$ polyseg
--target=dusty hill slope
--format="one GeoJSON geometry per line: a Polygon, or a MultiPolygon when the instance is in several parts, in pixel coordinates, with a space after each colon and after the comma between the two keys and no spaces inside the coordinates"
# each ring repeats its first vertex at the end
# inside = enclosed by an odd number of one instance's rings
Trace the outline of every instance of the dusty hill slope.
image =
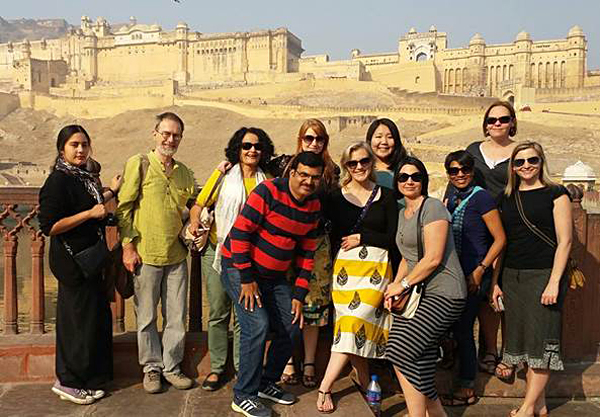
{"type": "MultiPolygon", "coordinates": [[[[234,112],[212,108],[187,106],[170,109],[181,115],[186,124],[184,139],[177,157],[193,169],[199,182],[203,183],[214,167],[223,157],[223,151],[231,134],[241,126],[256,126],[265,129],[274,141],[278,153],[294,152],[295,138],[302,119],[261,119],[247,117],[234,112]]],[[[558,115],[541,113],[520,113],[519,118],[519,129],[518,140],[532,139],[541,142],[547,150],[552,173],[559,173],[569,164],[581,159],[600,173],[600,118],[558,115]]],[[[103,175],[105,179],[121,170],[128,157],[152,148],[151,132],[154,126],[153,116],[166,109],[152,109],[126,112],[112,118],[80,120],[92,137],[95,158],[103,164],[103,175]]],[[[18,109],[0,120],[0,157],[32,162],[48,166],[54,158],[56,134],[63,125],[79,121],[68,118],[59,118],[49,113],[18,109]]],[[[430,119],[411,120],[407,118],[391,117],[398,123],[404,142],[411,151],[425,161],[441,163],[445,155],[450,151],[463,148],[471,142],[482,138],[480,116],[448,117],[439,122],[435,116],[430,119]]],[[[363,140],[368,126],[353,126],[331,135],[331,153],[337,161],[343,148],[352,140],[363,140]]]]}

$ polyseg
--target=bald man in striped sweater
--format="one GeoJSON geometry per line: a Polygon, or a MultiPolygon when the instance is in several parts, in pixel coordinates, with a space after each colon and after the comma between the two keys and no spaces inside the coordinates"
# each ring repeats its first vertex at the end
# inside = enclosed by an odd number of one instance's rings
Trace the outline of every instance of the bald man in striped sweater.
{"type": "Polygon", "coordinates": [[[221,279],[226,290],[234,303],[241,330],[240,341],[240,361],[238,377],[234,390],[232,409],[249,417],[269,417],[272,411],[264,405],[259,398],[266,399],[282,404],[293,404],[297,398],[277,385],[286,364],[292,353],[293,341],[298,338],[303,324],[302,305],[309,290],[320,210],[320,203],[315,193],[321,179],[324,163],[320,156],[310,152],[302,152],[291,162],[290,177],[267,180],[257,186],[248,198],[223,246],[221,279]],[[267,335],[271,330],[274,334],[267,356],[267,362],[263,370],[263,361],[267,335]],[[286,278],[288,270],[293,267],[295,274],[295,282],[292,289],[286,278]]]}

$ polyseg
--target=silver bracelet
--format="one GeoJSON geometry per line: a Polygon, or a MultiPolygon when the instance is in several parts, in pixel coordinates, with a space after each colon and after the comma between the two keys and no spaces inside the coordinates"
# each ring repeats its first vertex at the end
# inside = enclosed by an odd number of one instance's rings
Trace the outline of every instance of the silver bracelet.
{"type": "Polygon", "coordinates": [[[406,278],[403,278],[400,283],[403,287],[406,290],[408,290],[412,287],[411,286],[407,280],[406,278]]]}

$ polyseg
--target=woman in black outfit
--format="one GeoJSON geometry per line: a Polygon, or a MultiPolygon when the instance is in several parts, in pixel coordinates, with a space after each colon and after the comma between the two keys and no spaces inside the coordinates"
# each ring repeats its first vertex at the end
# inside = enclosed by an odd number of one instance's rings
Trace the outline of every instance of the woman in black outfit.
{"type": "Polygon", "coordinates": [[[41,229],[45,235],[50,236],[50,269],[59,282],[56,321],[56,370],[57,380],[51,390],[62,398],[78,404],[90,404],[105,395],[100,388],[113,377],[112,342],[112,320],[110,308],[103,282],[102,271],[86,271],[86,279],[70,252],[76,254],[96,244],[100,238],[104,239],[104,220],[108,213],[103,202],[114,197],[120,185],[120,176],[113,178],[110,189],[103,194],[95,176],[86,170],[91,148],[91,140],[84,128],[77,125],[68,125],[60,131],[57,141],[58,154],[52,171],[41,189],[39,198],[40,206],[39,220],[41,229]]]}
{"type": "MultiPolygon", "coordinates": [[[[498,101],[491,104],[486,111],[483,118],[482,129],[486,140],[473,142],[465,149],[475,159],[474,172],[474,183],[489,192],[494,199],[502,195],[508,181],[508,166],[511,153],[517,143],[513,139],[517,133],[517,119],[514,107],[508,101],[498,101]]],[[[489,374],[495,375],[500,379],[506,382],[511,381],[514,376],[513,369],[502,362],[498,363],[497,337],[501,316],[495,313],[487,302],[483,302],[479,311],[480,333],[483,338],[480,350],[479,369],[489,374]]]]}

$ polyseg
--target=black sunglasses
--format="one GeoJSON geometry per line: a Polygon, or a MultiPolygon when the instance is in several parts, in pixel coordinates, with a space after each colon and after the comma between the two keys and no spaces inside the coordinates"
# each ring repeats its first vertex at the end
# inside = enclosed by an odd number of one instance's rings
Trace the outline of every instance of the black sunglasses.
{"type": "Polygon", "coordinates": [[[417,172],[412,174],[402,173],[398,176],[398,182],[401,183],[407,182],[409,178],[413,180],[415,182],[422,182],[424,177],[422,173],[421,172],[417,172]]]}
{"type": "Polygon", "coordinates": [[[537,156],[533,156],[535,157],[514,159],[512,164],[516,167],[522,167],[525,163],[526,160],[530,165],[537,165],[541,162],[541,158],[537,156]]]}
{"type": "Polygon", "coordinates": [[[320,136],[308,135],[304,135],[302,139],[306,145],[310,145],[311,144],[316,140],[318,144],[322,144],[325,142],[325,138],[324,138],[320,136]]]}
{"type": "Polygon", "coordinates": [[[486,120],[486,124],[491,125],[496,124],[497,121],[500,121],[501,124],[505,124],[509,123],[512,119],[512,116],[502,116],[500,117],[487,117],[486,120]]]}
{"type": "Polygon", "coordinates": [[[451,176],[455,176],[459,174],[459,172],[461,172],[466,175],[472,173],[473,169],[472,167],[468,167],[465,166],[461,167],[450,167],[447,169],[447,173],[451,176]]]}
{"type": "Polygon", "coordinates": [[[368,165],[371,163],[371,159],[368,157],[366,157],[359,160],[350,160],[346,162],[346,166],[350,169],[356,169],[359,163],[363,167],[368,165]]]}
{"type": "Polygon", "coordinates": [[[253,148],[257,151],[262,151],[263,149],[263,145],[260,143],[242,142],[242,144],[241,146],[243,150],[249,150],[252,148],[253,148]]]}

